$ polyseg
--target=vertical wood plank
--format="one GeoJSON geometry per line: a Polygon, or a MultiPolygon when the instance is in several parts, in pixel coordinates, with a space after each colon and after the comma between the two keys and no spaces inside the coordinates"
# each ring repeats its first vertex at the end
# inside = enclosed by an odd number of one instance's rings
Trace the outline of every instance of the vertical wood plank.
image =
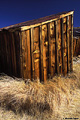
{"type": "Polygon", "coordinates": [[[24,78],[26,78],[27,80],[28,76],[28,55],[27,44],[27,40],[26,31],[24,31],[24,43],[23,41],[24,45],[24,78]]]}
{"type": "Polygon", "coordinates": [[[78,51],[78,55],[80,55],[80,36],[78,40],[79,46],[78,51]]]}
{"type": "Polygon", "coordinates": [[[73,71],[73,15],[71,15],[71,71],[73,71]]]}
{"type": "Polygon", "coordinates": [[[49,30],[48,34],[49,38],[48,36],[49,42],[49,72],[52,78],[54,76],[55,72],[55,35],[54,22],[52,22],[48,24],[48,32],[49,30]]]}
{"type": "Polygon", "coordinates": [[[69,39],[69,16],[67,16],[67,72],[71,71],[70,70],[70,66],[69,55],[70,50],[69,49],[69,45],[70,47],[69,42],[70,44],[69,39]]]}
{"type": "Polygon", "coordinates": [[[76,38],[74,36],[73,43],[73,56],[75,56],[75,52],[76,44],[76,38]]]}
{"type": "Polygon", "coordinates": [[[62,44],[61,41],[61,19],[59,19],[58,22],[58,53],[59,57],[58,55],[59,63],[59,74],[62,74],[62,57],[61,44],[62,44]]]}
{"type": "Polygon", "coordinates": [[[25,77],[25,67],[26,69],[25,62],[25,33],[26,32],[22,31],[22,75],[24,79],[25,77]]]}
{"type": "Polygon", "coordinates": [[[3,66],[4,66],[3,62],[4,64],[3,59],[3,50],[2,37],[2,32],[0,32],[0,57],[1,65],[0,63],[1,67],[0,65],[1,69],[1,72],[3,72],[3,66]]]}
{"type": "Polygon", "coordinates": [[[2,68],[1,69],[1,65],[2,61],[1,56],[2,58],[1,53],[1,31],[0,34],[0,73],[2,68]]]}
{"type": "Polygon", "coordinates": [[[51,42],[50,33],[51,35],[50,30],[50,23],[48,23],[48,35],[49,47],[49,74],[51,77],[51,42]]]}
{"type": "Polygon", "coordinates": [[[46,55],[46,64],[47,76],[47,80],[49,77],[49,46],[48,33],[48,24],[46,24],[46,36],[45,43],[46,55]]]}
{"type": "Polygon", "coordinates": [[[63,23],[64,23],[64,28],[63,32],[64,36],[64,60],[65,68],[64,75],[68,74],[67,73],[67,30],[66,32],[67,28],[67,21],[66,23],[67,20],[65,16],[63,23]]]}
{"type": "Polygon", "coordinates": [[[5,74],[6,72],[6,53],[5,46],[5,42],[4,38],[5,30],[4,33],[2,31],[2,44],[3,54],[2,52],[3,56],[2,54],[3,58],[3,65],[4,63],[3,67],[5,74]]]}
{"type": "Polygon", "coordinates": [[[71,72],[71,15],[69,15],[69,52],[70,50],[69,55],[69,60],[70,70],[71,72]]]}
{"type": "Polygon", "coordinates": [[[28,79],[32,80],[31,79],[31,51],[30,46],[31,48],[30,44],[31,46],[30,41],[30,30],[28,30],[26,31],[27,43],[27,73],[28,77],[27,75],[28,79]]]}
{"type": "Polygon", "coordinates": [[[14,34],[15,47],[16,60],[16,65],[17,77],[20,77],[20,40],[19,31],[15,31],[14,34]]]}
{"type": "Polygon", "coordinates": [[[39,66],[40,68],[39,64],[40,66],[40,52],[39,43],[40,45],[39,40],[39,27],[35,27],[34,30],[34,51],[33,52],[34,56],[34,60],[35,72],[35,79],[39,79],[40,77],[40,71],[39,66]]]}
{"type": "Polygon", "coordinates": [[[20,63],[21,69],[20,67],[21,70],[20,71],[22,72],[20,73],[22,77],[27,79],[31,79],[31,56],[30,43],[30,30],[26,30],[28,31],[19,32],[20,42],[20,63]]]}
{"type": "Polygon", "coordinates": [[[75,48],[76,52],[76,57],[78,55],[79,47],[79,36],[77,40],[76,38],[76,50],[75,48]]]}
{"type": "Polygon", "coordinates": [[[35,72],[34,59],[34,53],[33,55],[34,47],[34,28],[31,28],[31,51],[32,63],[32,78],[35,79],[35,72]]]}
{"type": "Polygon", "coordinates": [[[41,67],[40,65],[41,69],[40,67],[41,73],[40,71],[41,75],[40,74],[41,78],[40,76],[42,82],[44,80],[43,77],[44,73],[43,75],[43,47],[42,34],[42,26],[40,26],[40,63],[41,67]]]}
{"type": "Polygon", "coordinates": [[[11,43],[10,38],[11,40],[10,35],[10,34],[7,30],[7,43],[8,55],[8,61],[9,65],[8,63],[9,67],[8,65],[9,74],[11,75],[12,71],[11,58],[11,46],[10,48],[11,44],[10,41],[11,43]]]}
{"type": "Polygon", "coordinates": [[[11,64],[13,72],[13,75],[17,76],[15,75],[17,75],[16,62],[16,55],[15,46],[15,42],[14,33],[10,33],[10,41],[11,45],[9,46],[11,46],[10,51],[11,49],[11,61],[12,63],[11,64]]]}
{"type": "Polygon", "coordinates": [[[9,72],[8,67],[9,62],[8,61],[8,55],[7,44],[6,31],[4,31],[3,37],[5,44],[5,50],[4,48],[5,54],[5,63],[6,61],[5,65],[6,69],[5,67],[5,71],[8,75],[9,72]]]}
{"type": "Polygon", "coordinates": [[[64,33],[63,35],[64,28],[64,24],[63,23],[64,19],[62,17],[61,22],[61,37],[62,43],[61,41],[62,45],[61,44],[62,48],[61,46],[62,52],[62,71],[64,75],[65,68],[64,55],[64,33]]]}
{"type": "Polygon", "coordinates": [[[62,18],[62,58],[63,70],[63,74],[66,75],[67,71],[67,22],[65,21],[67,21],[66,17],[64,18],[62,18]]]}
{"type": "Polygon", "coordinates": [[[19,32],[20,44],[20,77],[23,77],[23,63],[22,50],[22,40],[23,42],[22,36],[22,32],[19,32]]]}
{"type": "Polygon", "coordinates": [[[56,25],[56,62],[57,66],[56,64],[57,70],[57,74],[59,74],[59,56],[58,45],[59,41],[58,40],[58,29],[59,25],[58,27],[58,21],[55,21],[56,25]]]}
{"type": "Polygon", "coordinates": [[[48,65],[48,44],[47,31],[47,25],[44,25],[40,26],[40,49],[41,53],[40,51],[41,61],[41,81],[42,79],[45,83],[48,77],[48,69],[47,71],[48,65]]]}
{"type": "Polygon", "coordinates": [[[3,72],[5,72],[5,68],[6,70],[5,65],[5,47],[4,38],[3,31],[1,35],[2,47],[2,59],[3,67],[2,68],[3,72]]]}
{"type": "Polygon", "coordinates": [[[43,77],[45,83],[47,79],[47,47],[46,49],[47,45],[47,27],[48,26],[44,25],[42,27],[42,34],[43,48],[43,74],[44,76],[43,77]]]}

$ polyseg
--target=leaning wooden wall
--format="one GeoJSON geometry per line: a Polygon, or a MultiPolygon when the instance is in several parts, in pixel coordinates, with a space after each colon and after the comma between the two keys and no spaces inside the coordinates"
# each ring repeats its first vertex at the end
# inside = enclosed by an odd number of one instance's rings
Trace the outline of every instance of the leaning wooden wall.
{"type": "Polygon", "coordinates": [[[0,32],[0,72],[3,72],[9,75],[20,77],[20,73],[21,75],[20,70],[20,42],[19,38],[20,40],[19,36],[19,32],[11,32],[4,30],[0,32]]]}
{"type": "Polygon", "coordinates": [[[66,75],[68,72],[73,70],[73,16],[71,13],[69,16],[69,14],[64,17],[64,15],[59,18],[57,18],[43,24],[43,23],[36,24],[31,26],[27,26],[27,28],[25,29],[18,28],[14,29],[2,30],[0,33],[0,72],[4,72],[8,74],[13,76],[22,77],[26,79],[34,79],[34,80],[38,78],[42,81],[46,81],[50,76],[52,78],[55,74],[59,74],[66,75]]]}
{"type": "Polygon", "coordinates": [[[40,78],[40,80],[46,81],[49,77],[49,76],[53,77],[56,73],[66,75],[68,72],[73,70],[73,15],[69,15],[69,16],[61,18],[57,20],[41,25],[34,26],[25,30],[21,31],[20,37],[22,40],[20,43],[20,54],[21,72],[21,76],[23,76],[23,78],[31,79],[35,79],[40,78]]]}
{"type": "Polygon", "coordinates": [[[73,40],[73,56],[77,56],[80,55],[80,37],[74,37],[73,40]]]}

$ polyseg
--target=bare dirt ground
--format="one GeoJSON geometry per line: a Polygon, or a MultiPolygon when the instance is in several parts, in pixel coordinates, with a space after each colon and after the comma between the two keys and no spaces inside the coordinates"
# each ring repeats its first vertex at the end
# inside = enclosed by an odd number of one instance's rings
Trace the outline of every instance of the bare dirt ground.
{"type": "Polygon", "coordinates": [[[53,120],[74,119],[80,119],[80,56],[73,58],[73,62],[74,68],[73,73],[69,73],[68,76],[64,77],[60,76],[56,76],[52,79],[49,79],[47,83],[44,84],[39,82],[39,80],[37,80],[33,82],[29,81],[25,84],[23,80],[22,79],[14,78],[10,77],[6,75],[0,75],[0,120],[53,120]]]}

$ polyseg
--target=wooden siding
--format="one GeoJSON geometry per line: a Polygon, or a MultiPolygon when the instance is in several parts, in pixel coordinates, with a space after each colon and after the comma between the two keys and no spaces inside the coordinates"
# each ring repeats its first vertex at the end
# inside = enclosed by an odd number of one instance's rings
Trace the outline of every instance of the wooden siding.
{"type": "Polygon", "coordinates": [[[0,31],[0,72],[5,72],[5,73],[10,75],[19,77],[21,73],[20,72],[20,45],[19,42],[20,44],[19,40],[20,42],[19,37],[19,33],[17,32],[14,33],[6,31],[2,31],[1,33],[0,31]]]}
{"type": "Polygon", "coordinates": [[[11,30],[1,31],[0,34],[0,72],[5,72],[5,73],[19,77],[24,77],[22,78],[34,80],[39,78],[42,81],[46,82],[46,81],[50,76],[51,78],[56,74],[61,74],[65,75],[70,71],[72,71],[73,67],[73,61],[72,63],[73,57],[73,17],[72,13],[71,13],[48,22],[44,22],[44,24],[41,24],[41,23],[37,25],[36,24],[29,27],[22,28],[17,30],[11,30]]]}
{"type": "Polygon", "coordinates": [[[73,40],[73,56],[77,56],[80,55],[80,37],[74,37],[73,40]]]}
{"type": "MultiPolygon", "coordinates": [[[[73,27],[72,20],[73,15],[71,15],[66,17],[56,20],[58,21],[53,21],[49,23],[42,25],[33,27],[29,29],[22,31],[22,35],[24,33],[24,37],[25,36],[27,35],[25,35],[27,31],[30,31],[29,34],[28,38],[30,38],[30,44],[29,42],[28,47],[30,47],[31,60],[30,64],[31,68],[30,74],[31,74],[32,79],[36,79],[39,78],[43,81],[45,81],[50,77],[48,76],[53,77],[57,72],[57,74],[61,74],[65,75],[70,71],[72,71],[72,52],[72,45],[73,40],[72,35],[72,25],[73,27]]],[[[23,67],[24,78],[29,78],[26,76],[25,75],[29,74],[29,71],[27,71],[28,64],[24,62],[26,62],[28,57],[26,59],[26,56],[29,54],[24,55],[25,53],[26,42],[24,41],[27,41],[26,37],[23,38],[23,35],[22,38],[22,46],[24,50],[22,55],[23,59],[23,65],[25,65],[25,67],[23,67]],[[24,56],[25,56],[25,60],[24,57],[24,56]]]]}

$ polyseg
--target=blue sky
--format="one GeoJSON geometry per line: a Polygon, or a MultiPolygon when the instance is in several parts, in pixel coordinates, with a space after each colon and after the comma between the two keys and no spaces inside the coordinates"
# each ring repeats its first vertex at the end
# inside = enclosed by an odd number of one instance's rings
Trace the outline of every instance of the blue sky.
{"type": "Polygon", "coordinates": [[[26,21],[30,20],[35,19],[46,16],[53,14],[55,14],[61,12],[74,10],[74,27],[79,27],[80,25],[80,0],[1,0],[0,3],[0,28],[11,25],[26,21]]]}

